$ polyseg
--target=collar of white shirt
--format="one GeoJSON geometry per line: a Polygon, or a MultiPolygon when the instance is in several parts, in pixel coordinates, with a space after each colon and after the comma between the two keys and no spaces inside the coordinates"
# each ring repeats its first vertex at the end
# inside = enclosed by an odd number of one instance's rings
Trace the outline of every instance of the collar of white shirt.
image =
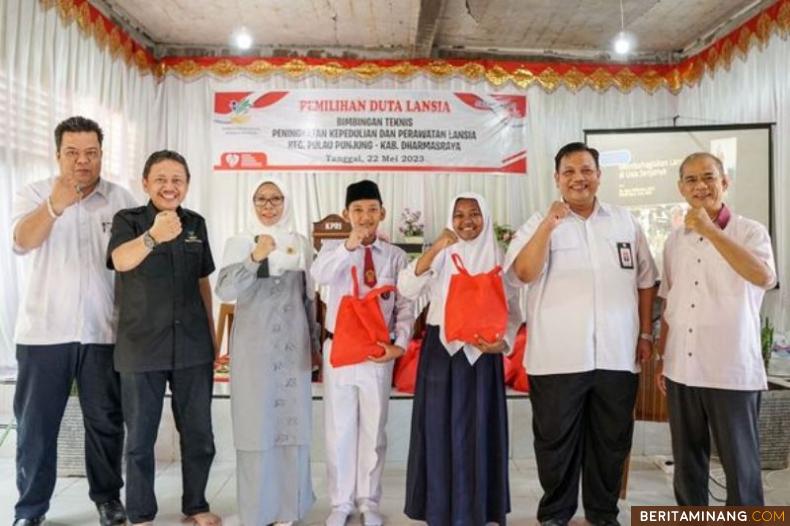
{"type": "Polygon", "coordinates": [[[596,197],[594,206],[593,211],[589,217],[585,219],[585,218],[573,212],[571,212],[572,215],[582,221],[593,218],[600,214],[602,215],[611,216],[612,212],[609,204],[602,202],[596,197]]]}
{"type": "Polygon", "coordinates": [[[377,236],[373,242],[369,245],[363,245],[365,244],[360,245],[361,248],[370,247],[376,251],[381,252],[384,248],[383,244],[384,242],[377,236]]]}
{"type": "Polygon", "coordinates": [[[96,186],[94,189],[85,199],[91,199],[95,196],[99,196],[106,201],[109,201],[109,197],[110,185],[105,179],[100,177],[96,186]]]}

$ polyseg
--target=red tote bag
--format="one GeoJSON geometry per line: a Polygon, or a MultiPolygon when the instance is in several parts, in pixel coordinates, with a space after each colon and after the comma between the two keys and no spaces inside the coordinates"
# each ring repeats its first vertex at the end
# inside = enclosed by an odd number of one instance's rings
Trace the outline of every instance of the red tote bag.
{"type": "Polygon", "coordinates": [[[372,289],[363,297],[359,298],[359,289],[356,266],[352,266],[351,271],[353,293],[342,297],[338,310],[330,357],[330,363],[334,368],[365,362],[369,356],[379,357],[384,354],[384,350],[379,346],[378,342],[386,343],[390,341],[388,326],[384,319],[378,300],[380,295],[397,290],[394,286],[388,285],[372,289]]]}
{"type": "Polygon", "coordinates": [[[502,266],[497,266],[489,272],[472,275],[466,270],[459,255],[453,252],[452,260],[459,272],[451,277],[445,308],[445,336],[447,341],[457,340],[477,345],[477,335],[490,342],[495,341],[498,334],[501,339],[506,330],[508,314],[507,305],[502,278],[502,266]]]}
{"type": "Polygon", "coordinates": [[[527,335],[526,325],[522,324],[518,330],[514,346],[514,351],[510,356],[505,358],[510,364],[511,372],[510,378],[506,380],[506,384],[515,390],[523,392],[529,392],[529,382],[527,372],[523,363],[526,349],[527,335]]]}
{"type": "Polygon", "coordinates": [[[399,392],[415,393],[417,372],[423,339],[423,337],[412,339],[407,348],[405,354],[396,361],[393,374],[393,385],[399,392]]]}

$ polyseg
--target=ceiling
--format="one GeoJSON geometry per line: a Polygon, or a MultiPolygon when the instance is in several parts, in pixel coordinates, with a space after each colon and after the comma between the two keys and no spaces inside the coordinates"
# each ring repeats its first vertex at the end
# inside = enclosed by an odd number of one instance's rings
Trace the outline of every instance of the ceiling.
{"type": "MultiPolygon", "coordinates": [[[[621,27],[620,0],[90,0],[92,4],[125,29],[156,56],[237,55],[242,54],[230,46],[230,35],[243,26],[252,34],[255,44],[247,54],[266,56],[309,56],[377,59],[388,58],[496,58],[514,60],[575,60],[605,62],[616,60],[611,51],[612,40],[621,27]]],[[[628,57],[631,62],[674,62],[693,54],[771,4],[773,0],[622,0],[625,28],[636,36],[638,52],[628,57]]]]}

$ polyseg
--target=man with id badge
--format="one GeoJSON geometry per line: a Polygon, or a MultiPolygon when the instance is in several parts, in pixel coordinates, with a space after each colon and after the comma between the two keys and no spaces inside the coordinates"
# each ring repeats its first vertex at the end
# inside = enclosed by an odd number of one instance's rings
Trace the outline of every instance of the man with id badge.
{"type": "Polygon", "coordinates": [[[538,474],[544,493],[538,508],[538,521],[554,526],[565,526],[576,513],[580,476],[585,517],[593,525],[619,525],[617,504],[624,462],[631,448],[634,409],[641,363],[652,354],[651,310],[658,274],[644,234],[636,219],[624,208],[601,202],[596,198],[601,176],[597,150],[577,142],[562,147],[555,157],[555,182],[563,200],[552,203],[547,213],[536,213],[518,230],[505,259],[505,273],[512,266],[517,277],[527,286],[527,325],[530,331],[525,365],[529,373],[538,474]]]}

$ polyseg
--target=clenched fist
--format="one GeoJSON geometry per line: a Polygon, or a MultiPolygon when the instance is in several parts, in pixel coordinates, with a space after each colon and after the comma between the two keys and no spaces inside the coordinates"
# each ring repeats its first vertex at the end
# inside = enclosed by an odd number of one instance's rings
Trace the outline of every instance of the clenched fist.
{"type": "Polygon", "coordinates": [[[276,247],[276,243],[273,237],[263,234],[258,237],[256,245],[251,254],[253,261],[259,262],[268,257],[269,254],[274,251],[276,247]]]}
{"type": "Polygon", "coordinates": [[[439,250],[446,248],[458,242],[458,238],[455,232],[449,229],[445,228],[434,242],[432,246],[435,246],[439,250]]]}
{"type": "Polygon", "coordinates": [[[175,211],[162,211],[156,215],[153,226],[150,229],[150,235],[155,239],[157,243],[162,243],[170,241],[179,236],[182,231],[182,225],[180,219],[175,211]]]}
{"type": "Polygon", "coordinates": [[[558,225],[561,220],[570,214],[570,206],[566,203],[559,201],[554,201],[547,212],[543,222],[552,230],[558,225]]]}
{"type": "Polygon", "coordinates": [[[345,244],[346,249],[350,250],[354,250],[362,244],[365,239],[375,235],[375,230],[369,227],[359,226],[355,226],[352,230],[345,244]]]}
{"type": "Polygon", "coordinates": [[[82,197],[82,192],[75,177],[68,175],[60,175],[55,179],[50,196],[53,211],[58,215],[62,214],[66,208],[78,202],[82,197]]]}
{"type": "Polygon", "coordinates": [[[700,207],[688,209],[684,219],[685,228],[706,237],[711,230],[715,229],[715,225],[705,209],[700,207]]]}

